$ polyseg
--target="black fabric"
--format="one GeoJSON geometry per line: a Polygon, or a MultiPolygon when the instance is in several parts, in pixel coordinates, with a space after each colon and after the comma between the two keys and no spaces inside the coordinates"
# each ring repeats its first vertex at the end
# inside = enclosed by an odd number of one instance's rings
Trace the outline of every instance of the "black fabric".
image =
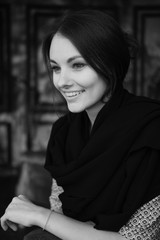
{"type": "Polygon", "coordinates": [[[147,98],[134,96],[124,89],[118,89],[113,95],[109,102],[102,108],[98,114],[90,134],[90,122],[86,112],[76,113],[69,113],[65,116],[59,119],[53,126],[47,150],[45,168],[49,170],[53,178],[57,180],[58,185],[62,186],[64,191],[60,196],[60,200],[62,201],[64,214],[81,221],[93,221],[96,223],[95,228],[104,230],[117,231],[126,223],[134,212],[143,204],[160,194],[160,103],[155,100],[151,100],[147,98]]]}

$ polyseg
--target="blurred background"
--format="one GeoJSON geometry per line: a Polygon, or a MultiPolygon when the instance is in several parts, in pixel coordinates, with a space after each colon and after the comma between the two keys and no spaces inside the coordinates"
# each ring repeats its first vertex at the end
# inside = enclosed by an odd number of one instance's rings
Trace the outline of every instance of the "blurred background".
{"type": "MultiPolygon", "coordinates": [[[[53,0],[0,0],[0,215],[2,215],[6,207],[14,195],[24,194],[33,201],[43,206],[49,206],[48,197],[50,193],[51,179],[48,173],[42,168],[45,160],[45,152],[52,124],[57,120],[58,114],[62,114],[66,111],[64,104],[51,85],[43,61],[41,50],[43,40],[45,36],[54,26],[56,19],[65,11],[69,9],[76,9],[81,7],[102,9],[108,12],[116,18],[124,30],[130,33],[139,41],[140,47],[140,52],[137,58],[131,65],[124,84],[129,91],[137,94],[152,97],[150,98],[160,99],[160,0],[53,0]]],[[[14,239],[21,240],[28,229],[20,229],[16,234],[8,230],[5,234],[0,228],[0,239],[5,240],[14,239]]]]}

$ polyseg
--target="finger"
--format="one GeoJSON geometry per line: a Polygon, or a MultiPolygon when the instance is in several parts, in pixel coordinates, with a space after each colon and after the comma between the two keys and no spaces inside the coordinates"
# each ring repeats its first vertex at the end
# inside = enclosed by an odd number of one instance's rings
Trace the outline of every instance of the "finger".
{"type": "Polygon", "coordinates": [[[17,231],[18,230],[18,226],[14,223],[8,220],[6,222],[9,227],[14,231],[17,231]]]}
{"type": "Polygon", "coordinates": [[[7,220],[4,216],[5,215],[3,215],[0,220],[1,220],[1,226],[4,231],[6,231],[8,229],[7,220]]]}
{"type": "Polygon", "coordinates": [[[19,195],[18,198],[22,200],[28,200],[26,196],[22,195],[19,195]]]}
{"type": "Polygon", "coordinates": [[[16,203],[19,199],[16,195],[15,198],[14,196],[11,202],[8,206],[9,207],[12,203],[16,203]]]}
{"type": "Polygon", "coordinates": [[[25,199],[26,197],[24,195],[20,194],[19,196],[18,194],[18,198],[22,198],[25,199]]]}

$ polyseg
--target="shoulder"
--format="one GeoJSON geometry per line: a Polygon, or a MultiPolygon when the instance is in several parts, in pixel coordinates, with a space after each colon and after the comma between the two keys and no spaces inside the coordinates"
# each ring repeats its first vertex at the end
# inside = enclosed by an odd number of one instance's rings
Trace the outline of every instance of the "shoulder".
{"type": "Polygon", "coordinates": [[[132,103],[139,104],[143,104],[155,106],[160,107],[160,100],[154,99],[149,97],[136,95],[127,91],[126,90],[126,95],[128,95],[129,102],[132,103]]]}
{"type": "Polygon", "coordinates": [[[156,112],[160,114],[160,101],[158,100],[143,96],[138,96],[133,94],[126,91],[126,96],[127,100],[125,105],[132,109],[133,111],[138,112],[139,112],[140,116],[142,114],[147,114],[156,112]]]}
{"type": "Polygon", "coordinates": [[[132,94],[128,94],[128,100],[126,106],[127,111],[125,113],[126,121],[129,121],[135,133],[134,133],[137,138],[137,139],[134,145],[133,144],[132,149],[136,150],[141,147],[150,147],[156,149],[160,149],[160,140],[159,142],[160,134],[160,101],[146,97],[140,96],[136,96],[132,94]]]}

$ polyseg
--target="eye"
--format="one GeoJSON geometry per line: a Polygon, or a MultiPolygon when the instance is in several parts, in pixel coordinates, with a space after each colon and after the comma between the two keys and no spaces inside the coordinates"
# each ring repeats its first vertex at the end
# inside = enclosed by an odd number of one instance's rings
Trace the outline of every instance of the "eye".
{"type": "Polygon", "coordinates": [[[60,71],[60,67],[55,65],[53,67],[52,65],[50,66],[51,70],[55,73],[59,73],[60,71]]]}
{"type": "Polygon", "coordinates": [[[75,69],[78,70],[80,70],[86,66],[86,64],[84,63],[75,63],[71,66],[75,69]]]}

